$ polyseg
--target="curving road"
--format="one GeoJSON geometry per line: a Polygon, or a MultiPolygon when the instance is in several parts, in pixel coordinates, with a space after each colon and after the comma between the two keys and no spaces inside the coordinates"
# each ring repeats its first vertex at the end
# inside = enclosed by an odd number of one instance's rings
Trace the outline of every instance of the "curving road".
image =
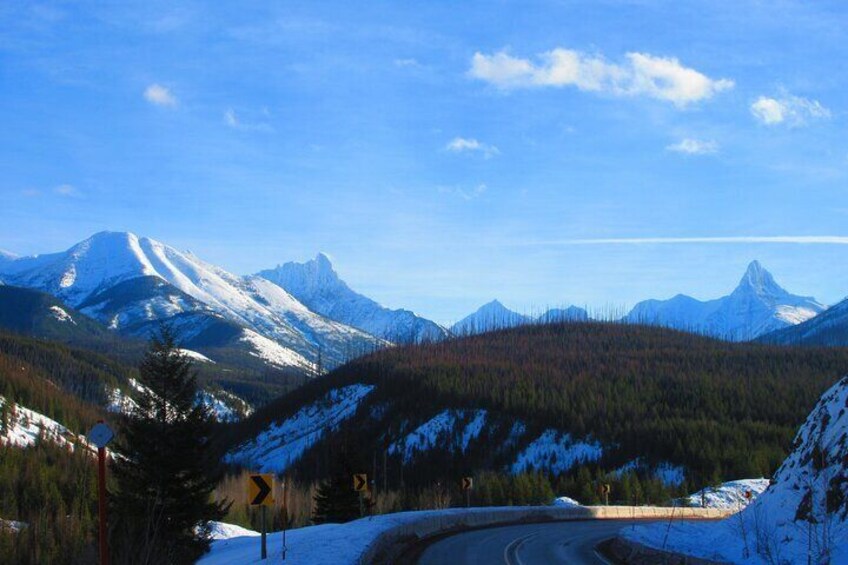
{"type": "Polygon", "coordinates": [[[595,552],[595,545],[614,536],[618,531],[635,523],[644,524],[648,521],[616,520],[593,520],[504,526],[470,531],[450,536],[435,542],[424,549],[418,561],[419,565],[466,564],[487,564],[528,565],[562,563],[575,564],[602,564],[609,563],[595,552]]]}

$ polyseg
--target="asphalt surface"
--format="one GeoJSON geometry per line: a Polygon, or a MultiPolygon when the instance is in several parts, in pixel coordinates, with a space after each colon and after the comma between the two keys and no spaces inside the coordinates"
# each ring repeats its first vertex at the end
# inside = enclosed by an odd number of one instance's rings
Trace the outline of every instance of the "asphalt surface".
{"type": "Polygon", "coordinates": [[[604,564],[609,563],[595,552],[595,545],[614,536],[618,531],[635,523],[646,524],[645,520],[635,522],[626,520],[594,520],[505,526],[464,532],[438,540],[424,549],[418,561],[419,565],[466,564],[487,564],[528,565],[561,563],[576,564],[604,564]]]}

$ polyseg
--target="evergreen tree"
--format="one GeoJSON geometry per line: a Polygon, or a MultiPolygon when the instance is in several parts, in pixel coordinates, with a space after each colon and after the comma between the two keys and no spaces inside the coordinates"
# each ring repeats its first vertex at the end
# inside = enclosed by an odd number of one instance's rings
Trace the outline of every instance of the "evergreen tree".
{"type": "Polygon", "coordinates": [[[354,466],[345,450],[339,450],[333,464],[330,477],[320,483],[315,496],[315,508],[313,519],[314,524],[331,523],[343,523],[360,517],[359,494],[353,490],[353,474],[359,472],[354,466]]]}
{"type": "Polygon", "coordinates": [[[112,549],[117,563],[166,563],[173,564],[192,563],[207,551],[210,543],[210,521],[221,519],[226,514],[227,504],[211,502],[211,495],[219,477],[209,444],[212,422],[208,407],[195,401],[197,390],[196,378],[189,359],[177,348],[172,330],[164,326],[152,338],[140,367],[141,394],[137,397],[137,406],[121,424],[121,440],[115,448],[123,457],[113,459],[112,467],[117,489],[111,498],[113,502],[112,549]]]}

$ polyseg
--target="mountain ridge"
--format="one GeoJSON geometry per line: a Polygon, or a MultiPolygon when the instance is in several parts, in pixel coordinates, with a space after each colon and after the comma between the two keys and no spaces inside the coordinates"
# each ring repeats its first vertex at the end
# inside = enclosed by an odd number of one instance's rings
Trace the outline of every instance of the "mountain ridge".
{"type": "Polygon", "coordinates": [[[315,258],[302,263],[288,262],[271,269],[260,271],[256,275],[264,278],[281,287],[313,311],[392,342],[405,343],[440,340],[448,336],[447,330],[436,323],[405,309],[388,309],[374,300],[352,290],[347,283],[340,278],[332,265],[330,258],[325,253],[318,253],[315,258]]]}

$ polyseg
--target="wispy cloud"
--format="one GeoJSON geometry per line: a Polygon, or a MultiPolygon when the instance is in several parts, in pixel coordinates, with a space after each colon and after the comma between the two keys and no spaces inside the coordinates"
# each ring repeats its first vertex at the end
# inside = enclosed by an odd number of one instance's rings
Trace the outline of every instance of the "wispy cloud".
{"type": "MultiPolygon", "coordinates": [[[[227,109],[224,114],[223,118],[226,125],[234,129],[245,131],[252,131],[273,132],[273,128],[268,124],[263,122],[251,123],[246,123],[242,121],[233,109],[227,109]]],[[[263,114],[267,116],[268,112],[267,109],[263,109],[263,114]]]]}
{"type": "Polygon", "coordinates": [[[490,158],[499,154],[500,152],[496,146],[480,142],[476,139],[472,138],[468,138],[456,137],[445,146],[446,150],[454,153],[473,152],[482,154],[486,158],[490,158]]]}
{"type": "Polygon", "coordinates": [[[582,91],[608,93],[620,96],[633,96],[640,95],[670,102],[679,107],[707,99],[734,86],[733,80],[713,79],[696,70],[684,66],[675,58],[659,57],[644,53],[628,52],[623,63],[610,62],[600,55],[590,55],[574,50],[557,48],[539,55],[535,61],[525,58],[514,57],[504,50],[487,56],[477,51],[472,58],[469,75],[504,89],[573,86],[582,91]]]}
{"type": "Polygon", "coordinates": [[[403,58],[401,59],[395,59],[393,64],[397,67],[402,68],[418,68],[422,65],[414,58],[403,58]]]}
{"type": "Polygon", "coordinates": [[[54,193],[60,196],[67,197],[77,197],[81,195],[77,188],[72,185],[68,184],[61,184],[63,185],[56,186],[53,190],[54,193]]]}
{"type": "Polygon", "coordinates": [[[176,106],[178,102],[176,98],[169,89],[159,84],[154,83],[147,87],[144,92],[144,98],[149,102],[155,105],[168,107],[172,107],[176,106]]]}
{"type": "Polygon", "coordinates": [[[460,198],[466,201],[471,201],[483,195],[487,190],[487,185],[482,183],[470,189],[459,187],[447,187],[443,186],[438,188],[438,191],[443,194],[449,194],[460,198]]]}
{"type": "Polygon", "coordinates": [[[792,95],[784,92],[779,98],[762,96],[751,104],[750,110],[755,119],[765,125],[772,126],[782,124],[793,126],[805,126],[809,121],[819,119],[827,119],[831,117],[831,112],[818,101],[792,95]]]}
{"type": "Polygon", "coordinates": [[[625,245],[642,245],[665,244],[681,245],[692,244],[792,244],[815,245],[848,245],[848,236],[731,236],[727,237],[665,237],[619,238],[577,239],[547,240],[529,240],[517,243],[521,245],[534,246],[625,245]]]}
{"type": "Polygon", "coordinates": [[[690,138],[685,138],[678,142],[667,146],[665,150],[690,155],[698,155],[713,154],[718,151],[718,143],[712,140],[701,140],[690,138]]]}

